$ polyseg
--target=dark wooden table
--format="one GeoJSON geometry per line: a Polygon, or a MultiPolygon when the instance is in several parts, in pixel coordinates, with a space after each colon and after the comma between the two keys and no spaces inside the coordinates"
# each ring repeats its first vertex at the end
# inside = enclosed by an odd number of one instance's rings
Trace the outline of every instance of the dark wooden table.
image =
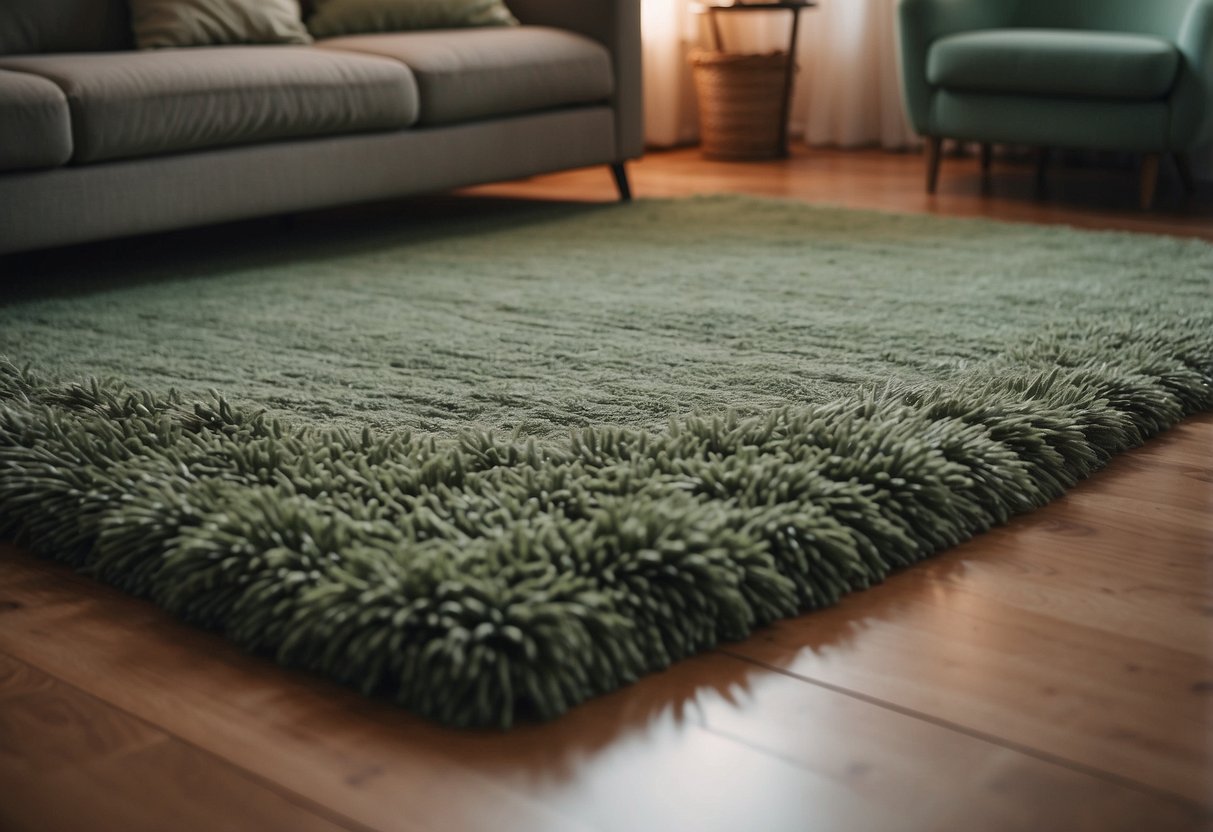
{"type": "Polygon", "coordinates": [[[718,13],[788,10],[792,16],[792,25],[789,43],[779,130],[780,155],[784,157],[788,156],[788,125],[790,113],[790,99],[796,68],[796,50],[801,10],[817,7],[818,3],[814,0],[758,0],[748,3],[743,0],[706,0],[700,4],[707,10],[713,41],[713,48],[723,52],[723,42],[717,18],[718,13]]]}

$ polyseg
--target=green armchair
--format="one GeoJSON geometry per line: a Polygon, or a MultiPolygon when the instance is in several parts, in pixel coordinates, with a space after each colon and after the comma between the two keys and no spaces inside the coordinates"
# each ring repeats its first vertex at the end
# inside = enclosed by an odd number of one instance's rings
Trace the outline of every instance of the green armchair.
{"type": "Polygon", "coordinates": [[[1213,138],[1213,0],[899,0],[898,17],[904,97],[912,125],[927,138],[927,189],[934,193],[938,179],[942,140],[950,138],[981,143],[983,172],[989,170],[992,142],[1142,153],[1141,200],[1144,208],[1153,203],[1161,157],[1169,154],[1177,163],[1185,188],[1193,188],[1189,157],[1190,149],[1213,138]]]}

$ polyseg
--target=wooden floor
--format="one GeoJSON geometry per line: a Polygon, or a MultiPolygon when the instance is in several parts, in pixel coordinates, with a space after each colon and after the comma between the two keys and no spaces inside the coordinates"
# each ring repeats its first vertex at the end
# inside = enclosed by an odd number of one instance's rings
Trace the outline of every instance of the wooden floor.
{"type": "MultiPolygon", "coordinates": [[[[316,678],[285,671],[73,572],[0,543],[0,830],[526,830],[1213,830],[1213,413],[1193,419],[1113,464],[1060,500],[822,612],[784,622],[584,705],[554,723],[499,734],[450,732],[316,678]]],[[[984,186],[973,159],[948,159],[938,196],[922,193],[922,161],[913,155],[800,151],[786,163],[709,164],[692,151],[654,155],[633,167],[639,196],[731,190],[874,208],[1213,236],[1213,209],[1207,195],[1183,203],[1177,182],[1165,179],[1156,211],[1139,212],[1132,172],[1056,171],[1048,197],[1035,194],[1031,168],[1002,165],[984,186]]],[[[469,202],[496,198],[605,199],[612,193],[608,172],[594,169],[472,190],[469,202]]]]}

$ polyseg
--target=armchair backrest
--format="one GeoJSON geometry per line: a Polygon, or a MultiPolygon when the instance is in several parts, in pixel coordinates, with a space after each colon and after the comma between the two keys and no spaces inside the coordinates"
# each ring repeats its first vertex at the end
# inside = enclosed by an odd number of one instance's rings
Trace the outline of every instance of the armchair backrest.
{"type": "Polygon", "coordinates": [[[1064,28],[1126,32],[1154,35],[1174,40],[1179,34],[1184,20],[1195,0],[1020,0],[1012,25],[1019,27],[1046,28],[1064,28]]]}

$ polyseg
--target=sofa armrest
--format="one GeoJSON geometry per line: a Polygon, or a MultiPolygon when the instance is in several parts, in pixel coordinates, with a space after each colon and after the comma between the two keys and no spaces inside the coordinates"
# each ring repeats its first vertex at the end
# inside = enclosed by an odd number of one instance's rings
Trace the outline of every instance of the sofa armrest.
{"type": "Polygon", "coordinates": [[[1183,65],[1170,101],[1172,120],[1171,141],[1173,151],[1185,151],[1195,145],[1213,140],[1213,0],[1193,0],[1176,38],[1176,45],[1183,56],[1183,65]]]}
{"type": "Polygon", "coordinates": [[[931,45],[939,38],[966,31],[1002,27],[1010,23],[1017,4],[1000,0],[898,0],[898,33],[904,100],[912,124],[919,133],[931,134],[930,116],[932,89],[926,78],[927,55],[931,45]]]}
{"type": "Polygon", "coordinates": [[[600,42],[611,52],[614,71],[615,91],[613,102],[616,118],[616,148],[619,161],[640,156],[644,146],[641,58],[640,0],[508,0],[507,6],[523,24],[551,26],[575,32],[600,42]]]}

